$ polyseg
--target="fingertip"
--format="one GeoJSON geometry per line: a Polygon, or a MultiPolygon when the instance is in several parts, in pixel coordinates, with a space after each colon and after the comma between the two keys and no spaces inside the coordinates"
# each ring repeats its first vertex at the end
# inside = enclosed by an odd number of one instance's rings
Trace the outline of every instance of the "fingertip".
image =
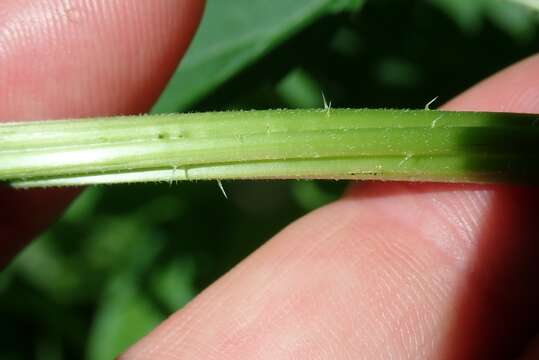
{"type": "Polygon", "coordinates": [[[90,116],[145,112],[153,103],[165,85],[187,47],[201,18],[204,2],[200,0],[145,1],[100,0],[91,2],[80,0],[67,1],[51,0],[26,1],[10,0],[1,5],[0,18],[0,61],[2,68],[0,75],[0,90],[5,96],[0,97],[0,118],[8,121],[90,116]]]}

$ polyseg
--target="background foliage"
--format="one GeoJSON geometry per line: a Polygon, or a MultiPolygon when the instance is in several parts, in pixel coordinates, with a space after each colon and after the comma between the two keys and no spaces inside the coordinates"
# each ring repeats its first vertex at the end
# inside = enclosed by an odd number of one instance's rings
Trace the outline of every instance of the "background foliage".
{"type": "MultiPolygon", "coordinates": [[[[0,276],[0,359],[110,359],[144,334],[255,249],[281,228],[303,214],[337,197],[345,184],[334,182],[288,182],[225,182],[229,200],[224,199],[216,183],[193,183],[100,187],[88,188],[59,221],[21,254],[0,276]]],[[[484,77],[538,50],[539,38],[539,17],[533,10],[504,0],[366,0],[208,0],[205,17],[192,47],[154,110],[158,112],[287,107],[321,107],[321,91],[338,107],[421,107],[437,95],[442,103],[484,77]]]]}

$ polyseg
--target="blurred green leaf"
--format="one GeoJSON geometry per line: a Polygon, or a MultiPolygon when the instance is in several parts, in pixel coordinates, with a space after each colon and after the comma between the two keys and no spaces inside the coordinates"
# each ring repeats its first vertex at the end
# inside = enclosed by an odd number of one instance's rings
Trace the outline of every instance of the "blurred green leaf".
{"type": "Polygon", "coordinates": [[[102,192],[103,188],[97,187],[92,187],[84,190],[70,206],[63,216],[63,221],[74,222],[79,222],[92,215],[98,202],[102,196],[102,192]]]}
{"type": "MultiPolygon", "coordinates": [[[[536,12],[532,11],[532,8],[522,6],[507,0],[499,0],[492,3],[490,7],[487,9],[487,13],[490,19],[498,26],[510,34],[516,39],[521,41],[528,40],[533,35],[533,31],[538,19],[536,12]]],[[[539,8],[539,1],[536,6],[539,8]]]]}
{"type": "Polygon", "coordinates": [[[396,58],[385,58],[380,60],[375,69],[375,73],[379,81],[383,86],[394,87],[399,87],[403,88],[416,86],[421,80],[421,70],[415,64],[405,61],[407,60],[396,58]]]}
{"type": "Polygon", "coordinates": [[[130,277],[118,277],[112,282],[107,290],[95,317],[88,341],[87,359],[92,360],[106,360],[113,359],[128,347],[147,333],[164,319],[163,314],[159,311],[145,294],[140,291],[130,277]]]}
{"type": "Polygon", "coordinates": [[[292,189],[292,194],[296,200],[304,210],[309,211],[313,210],[326,204],[332,201],[337,199],[338,196],[326,192],[320,187],[316,181],[298,181],[293,184],[292,189]]]}
{"type": "Polygon", "coordinates": [[[16,260],[13,266],[25,279],[37,289],[39,289],[56,301],[65,303],[78,296],[79,287],[81,286],[80,270],[77,266],[76,259],[70,259],[61,255],[54,247],[54,243],[50,233],[47,233],[32,243],[16,260]]]}
{"type": "Polygon", "coordinates": [[[292,71],[278,84],[277,89],[279,94],[288,105],[291,108],[315,108],[323,106],[322,91],[315,80],[307,73],[299,68],[292,71]]]}
{"type": "Polygon", "coordinates": [[[431,0],[431,2],[443,9],[450,16],[466,31],[477,31],[482,22],[483,12],[486,4],[492,0],[431,0]]]}
{"type": "Polygon", "coordinates": [[[158,238],[153,236],[151,227],[149,227],[144,218],[135,214],[131,214],[131,216],[109,216],[101,218],[94,226],[87,238],[82,245],[84,247],[81,255],[92,271],[108,271],[113,270],[120,271],[126,266],[135,262],[139,262],[147,256],[154,254],[158,250],[154,248],[159,246],[158,238]],[[137,256],[144,253],[144,257],[137,256]]]}
{"type": "Polygon", "coordinates": [[[273,0],[208,0],[206,8],[206,12],[201,25],[191,47],[164,93],[154,108],[153,112],[172,112],[184,110],[257,59],[324,14],[332,12],[358,9],[362,2],[361,0],[273,0]]]}
{"type": "Polygon", "coordinates": [[[174,260],[164,266],[153,274],[152,278],[151,285],[158,298],[167,308],[171,312],[175,311],[184,305],[196,295],[196,289],[194,288],[195,268],[194,260],[188,258],[174,260]]]}
{"type": "Polygon", "coordinates": [[[539,11],[539,1],[537,0],[509,0],[507,1],[512,1],[519,4],[526,6],[535,10],[539,11]]]}
{"type": "Polygon", "coordinates": [[[451,0],[430,0],[435,4],[444,10],[465,30],[469,32],[474,32],[480,29],[485,19],[488,18],[501,28],[519,40],[526,40],[533,28],[537,20],[530,8],[526,8],[517,4],[517,2],[521,2],[531,7],[530,4],[534,4],[534,0],[451,0]]]}
{"type": "Polygon", "coordinates": [[[334,12],[339,12],[348,10],[349,11],[357,11],[363,4],[365,0],[334,0],[329,2],[330,9],[334,12]]]}
{"type": "Polygon", "coordinates": [[[8,290],[12,282],[14,272],[12,267],[8,269],[1,272],[0,273],[0,296],[3,292],[8,290]]]}

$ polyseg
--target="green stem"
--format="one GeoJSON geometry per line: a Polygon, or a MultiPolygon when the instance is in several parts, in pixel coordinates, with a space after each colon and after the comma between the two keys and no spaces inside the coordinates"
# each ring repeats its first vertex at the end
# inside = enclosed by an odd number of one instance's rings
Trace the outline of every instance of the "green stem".
{"type": "Polygon", "coordinates": [[[464,182],[501,182],[510,181],[534,183],[539,179],[539,156],[536,148],[539,143],[539,116],[502,113],[447,112],[426,110],[369,110],[333,109],[329,110],[275,110],[139,116],[1,124],[0,129],[0,179],[16,187],[56,186],[111,183],[211,179],[308,178],[331,179],[366,179],[464,182]]]}

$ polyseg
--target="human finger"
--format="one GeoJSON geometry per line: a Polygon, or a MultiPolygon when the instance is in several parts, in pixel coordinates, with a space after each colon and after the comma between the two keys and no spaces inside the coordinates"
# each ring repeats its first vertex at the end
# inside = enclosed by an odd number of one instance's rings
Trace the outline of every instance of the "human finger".
{"type": "MultiPolygon", "coordinates": [[[[0,4],[0,113],[0,121],[70,118],[146,112],[163,89],[188,45],[200,20],[204,4],[204,0],[146,0],[134,1],[112,0],[3,0],[0,4]]],[[[38,232],[53,220],[78,192],[73,190],[39,190],[25,191],[0,188],[0,267],[4,264],[38,232]]]]}
{"type": "MultiPolygon", "coordinates": [[[[121,359],[279,359],[283,358],[306,359],[482,359],[513,358],[521,354],[537,331],[539,295],[537,287],[539,251],[537,202],[539,198],[537,189],[503,185],[420,184],[370,182],[354,186],[343,199],[310,214],[285,229],[126,352],[121,359]]],[[[539,56],[517,64],[485,81],[448,104],[447,109],[539,112],[539,92],[539,56]]]]}

